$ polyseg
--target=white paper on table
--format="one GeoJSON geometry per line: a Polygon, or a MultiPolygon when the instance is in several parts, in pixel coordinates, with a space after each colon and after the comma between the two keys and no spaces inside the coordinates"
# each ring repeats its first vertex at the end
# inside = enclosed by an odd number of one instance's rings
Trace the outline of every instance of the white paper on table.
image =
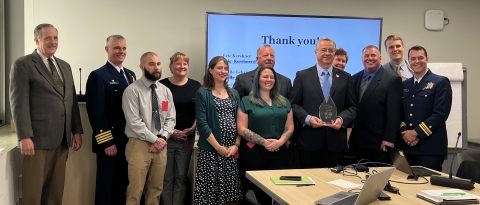
{"type": "Polygon", "coordinates": [[[0,148],[0,152],[4,150],[4,148],[0,148]]]}
{"type": "Polygon", "coordinates": [[[436,197],[437,199],[450,200],[462,200],[475,199],[479,199],[479,196],[465,192],[465,191],[457,189],[442,189],[440,190],[422,190],[421,192],[427,195],[432,197],[436,197]],[[454,192],[452,193],[459,192],[463,192],[466,194],[463,196],[443,196],[443,192],[444,194],[446,192],[454,192]]]}
{"type": "Polygon", "coordinates": [[[327,183],[331,184],[345,188],[352,189],[352,188],[361,187],[362,185],[354,183],[341,179],[338,179],[333,181],[327,182],[327,183]]]}

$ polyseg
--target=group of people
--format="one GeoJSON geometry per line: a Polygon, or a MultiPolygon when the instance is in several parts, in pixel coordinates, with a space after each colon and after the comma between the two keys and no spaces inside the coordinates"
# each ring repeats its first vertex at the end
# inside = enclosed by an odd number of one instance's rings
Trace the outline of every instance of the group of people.
{"type": "MultiPolygon", "coordinates": [[[[133,71],[122,66],[127,54],[126,38],[118,34],[107,37],[105,49],[108,59],[105,65],[91,72],[86,84],[86,105],[92,131],[92,150],[96,155],[97,172],[96,177],[95,204],[139,204],[144,194],[145,204],[184,204],[189,182],[187,174],[194,143],[195,130],[199,131],[198,152],[193,204],[235,204],[243,199],[246,190],[254,190],[260,204],[272,204],[271,198],[259,188],[245,179],[245,171],[284,169],[292,168],[289,159],[294,146],[301,168],[313,168],[332,167],[343,163],[344,154],[349,149],[357,149],[355,154],[360,158],[379,163],[392,164],[385,147],[397,147],[403,150],[412,165],[420,165],[440,171],[447,151],[446,121],[451,108],[452,92],[448,78],[434,74],[427,68],[428,58],[426,48],[414,46],[408,50],[408,58],[404,59],[404,44],[400,37],[391,34],[384,42],[391,61],[382,66],[380,51],[375,45],[368,45],[362,51],[362,61],[365,69],[353,75],[344,71],[348,60],[347,51],[338,48],[331,38],[318,39],[314,53],[317,60],[313,66],[297,72],[294,81],[275,71],[275,51],[270,45],[263,45],[256,52],[257,69],[236,76],[233,88],[228,87],[229,61],[220,55],[210,60],[202,84],[188,77],[189,58],[186,54],[178,52],[172,55],[168,66],[173,76],[161,80],[162,69],[159,57],[154,52],[146,52],[140,58],[139,67],[143,75],[138,79],[133,71]],[[335,120],[327,121],[319,115],[320,104],[333,100],[337,110],[335,120]]],[[[75,150],[81,149],[83,131],[70,65],[54,55],[58,45],[58,31],[52,24],[40,24],[33,30],[37,48],[33,53],[17,59],[13,64],[10,75],[10,104],[23,156],[23,204],[62,204],[68,146],[75,150]]]]}

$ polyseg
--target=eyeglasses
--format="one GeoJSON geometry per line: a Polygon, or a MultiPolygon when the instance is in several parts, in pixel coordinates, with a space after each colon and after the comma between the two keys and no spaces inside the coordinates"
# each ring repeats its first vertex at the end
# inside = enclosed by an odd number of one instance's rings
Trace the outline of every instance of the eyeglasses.
{"type": "Polygon", "coordinates": [[[323,49],[319,50],[316,51],[319,51],[321,53],[328,53],[326,52],[331,53],[335,53],[335,50],[333,49],[323,49]]]}

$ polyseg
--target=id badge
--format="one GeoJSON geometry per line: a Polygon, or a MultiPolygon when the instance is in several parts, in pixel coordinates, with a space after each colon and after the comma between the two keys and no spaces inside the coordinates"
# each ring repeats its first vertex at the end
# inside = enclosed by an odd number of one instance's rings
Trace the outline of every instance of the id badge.
{"type": "Polygon", "coordinates": [[[188,138],[184,140],[183,145],[184,148],[188,148],[189,144],[189,139],[188,138]]]}
{"type": "Polygon", "coordinates": [[[162,111],[168,111],[168,101],[164,100],[163,102],[162,100],[162,111]]]}

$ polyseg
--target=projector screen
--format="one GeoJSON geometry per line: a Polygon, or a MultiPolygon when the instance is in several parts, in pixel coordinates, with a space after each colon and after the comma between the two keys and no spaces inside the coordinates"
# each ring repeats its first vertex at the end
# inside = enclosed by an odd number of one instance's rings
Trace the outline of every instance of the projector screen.
{"type": "Polygon", "coordinates": [[[319,16],[305,16],[250,14],[226,14],[207,12],[207,57],[207,64],[214,56],[223,56],[228,59],[230,68],[229,85],[232,86],[237,75],[252,70],[256,68],[256,50],[264,44],[270,44],[275,51],[275,70],[293,80],[297,71],[305,69],[316,64],[317,60],[314,53],[316,43],[319,38],[328,37],[335,41],[338,48],[343,48],[348,52],[349,60],[345,70],[353,75],[364,68],[361,59],[362,49],[368,45],[374,45],[380,48],[381,40],[382,18],[331,17],[319,16]]]}

